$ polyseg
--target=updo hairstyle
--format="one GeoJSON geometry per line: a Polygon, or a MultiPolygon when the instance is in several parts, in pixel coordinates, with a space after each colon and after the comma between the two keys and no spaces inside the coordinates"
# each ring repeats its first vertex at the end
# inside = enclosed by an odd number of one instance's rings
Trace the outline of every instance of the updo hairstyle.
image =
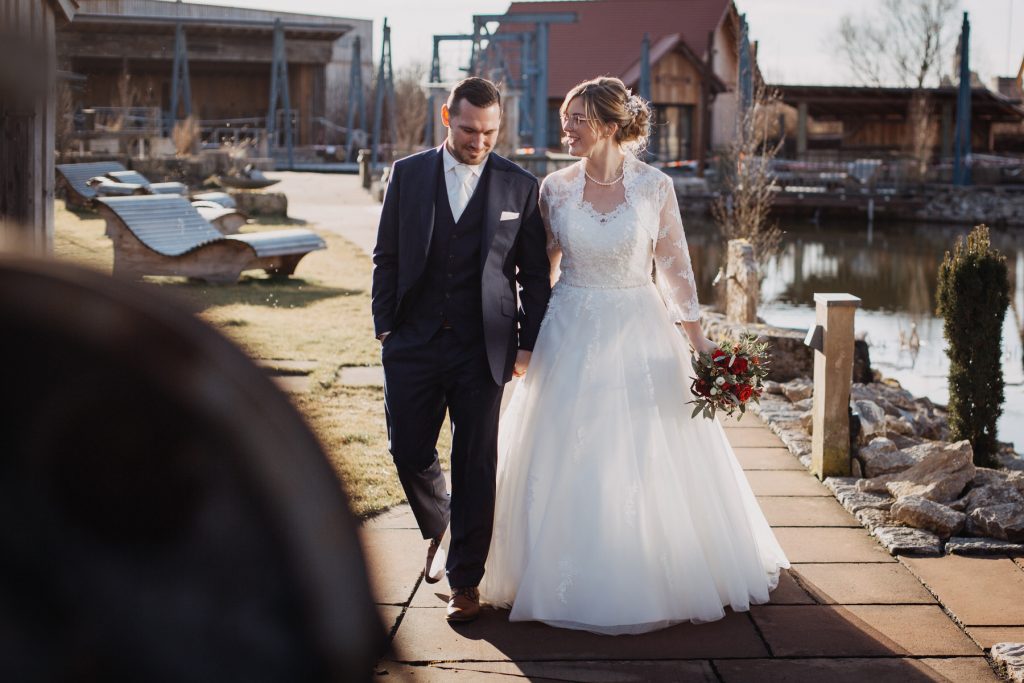
{"type": "Polygon", "coordinates": [[[582,100],[586,117],[595,120],[590,122],[591,127],[596,130],[599,124],[613,124],[617,127],[614,136],[616,142],[635,153],[646,149],[651,129],[651,117],[652,111],[649,103],[637,95],[631,93],[620,79],[613,77],[599,77],[578,84],[568,92],[560,108],[560,115],[564,118],[567,109],[572,100],[578,98],[582,100]]]}

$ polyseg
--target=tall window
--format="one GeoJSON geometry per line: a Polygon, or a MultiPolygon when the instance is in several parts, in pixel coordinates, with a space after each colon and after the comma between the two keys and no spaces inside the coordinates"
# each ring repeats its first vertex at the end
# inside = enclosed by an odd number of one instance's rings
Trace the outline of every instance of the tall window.
{"type": "Polygon", "coordinates": [[[693,119],[695,107],[691,105],[674,105],[654,104],[655,125],[652,134],[649,150],[652,159],[661,162],[692,160],[694,154],[693,133],[693,119]]]}

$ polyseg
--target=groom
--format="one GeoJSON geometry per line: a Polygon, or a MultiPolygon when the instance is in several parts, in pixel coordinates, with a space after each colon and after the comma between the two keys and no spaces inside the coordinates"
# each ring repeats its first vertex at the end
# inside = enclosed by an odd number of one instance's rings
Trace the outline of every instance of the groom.
{"type": "Polygon", "coordinates": [[[429,540],[424,579],[431,584],[440,578],[430,568],[450,521],[451,537],[446,572],[452,591],[446,614],[449,621],[471,621],[479,615],[479,586],[490,542],[495,501],[498,417],[504,383],[526,371],[550,293],[545,231],[538,207],[538,180],[515,164],[491,152],[497,138],[501,113],[500,93],[492,82],[474,76],[456,83],[440,113],[449,135],[442,146],[394,162],[383,206],[373,260],[372,307],[376,337],[381,341],[389,447],[404,489],[424,538],[429,540]],[[449,497],[435,446],[447,409],[452,426],[451,493],[449,497]]]}

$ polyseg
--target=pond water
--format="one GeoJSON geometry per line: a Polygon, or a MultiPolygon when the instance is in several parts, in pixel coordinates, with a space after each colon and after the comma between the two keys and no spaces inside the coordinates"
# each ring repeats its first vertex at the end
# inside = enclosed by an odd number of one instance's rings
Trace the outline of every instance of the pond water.
{"type": "MultiPolygon", "coordinates": [[[[862,306],[856,314],[855,329],[869,342],[872,367],[897,380],[912,393],[945,405],[948,399],[947,380],[948,366],[942,320],[935,315],[935,294],[938,270],[946,250],[951,250],[959,236],[968,234],[971,226],[920,224],[853,224],[845,222],[823,222],[817,226],[805,220],[783,219],[779,225],[785,232],[780,254],[769,263],[762,287],[760,314],[769,324],[806,329],[815,322],[814,292],[847,292],[862,298],[862,306]],[[901,335],[908,340],[915,329],[921,343],[917,352],[900,343],[901,335]]],[[[1003,365],[1006,384],[1004,412],[998,424],[999,439],[1016,443],[1018,452],[1024,447],[1024,373],[1021,326],[1024,315],[1024,231],[992,231],[992,244],[1007,256],[1012,302],[1003,325],[1003,365]]],[[[686,224],[701,301],[716,301],[717,290],[712,283],[723,258],[723,248],[711,222],[692,218],[686,224]]]]}

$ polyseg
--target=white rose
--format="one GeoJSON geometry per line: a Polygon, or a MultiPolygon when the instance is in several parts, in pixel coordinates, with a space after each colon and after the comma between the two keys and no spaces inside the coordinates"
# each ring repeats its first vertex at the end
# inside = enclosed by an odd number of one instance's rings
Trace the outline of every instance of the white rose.
{"type": "Polygon", "coordinates": [[[717,378],[716,377],[715,384],[718,386],[722,386],[725,382],[725,378],[721,376],[717,378]]]}

